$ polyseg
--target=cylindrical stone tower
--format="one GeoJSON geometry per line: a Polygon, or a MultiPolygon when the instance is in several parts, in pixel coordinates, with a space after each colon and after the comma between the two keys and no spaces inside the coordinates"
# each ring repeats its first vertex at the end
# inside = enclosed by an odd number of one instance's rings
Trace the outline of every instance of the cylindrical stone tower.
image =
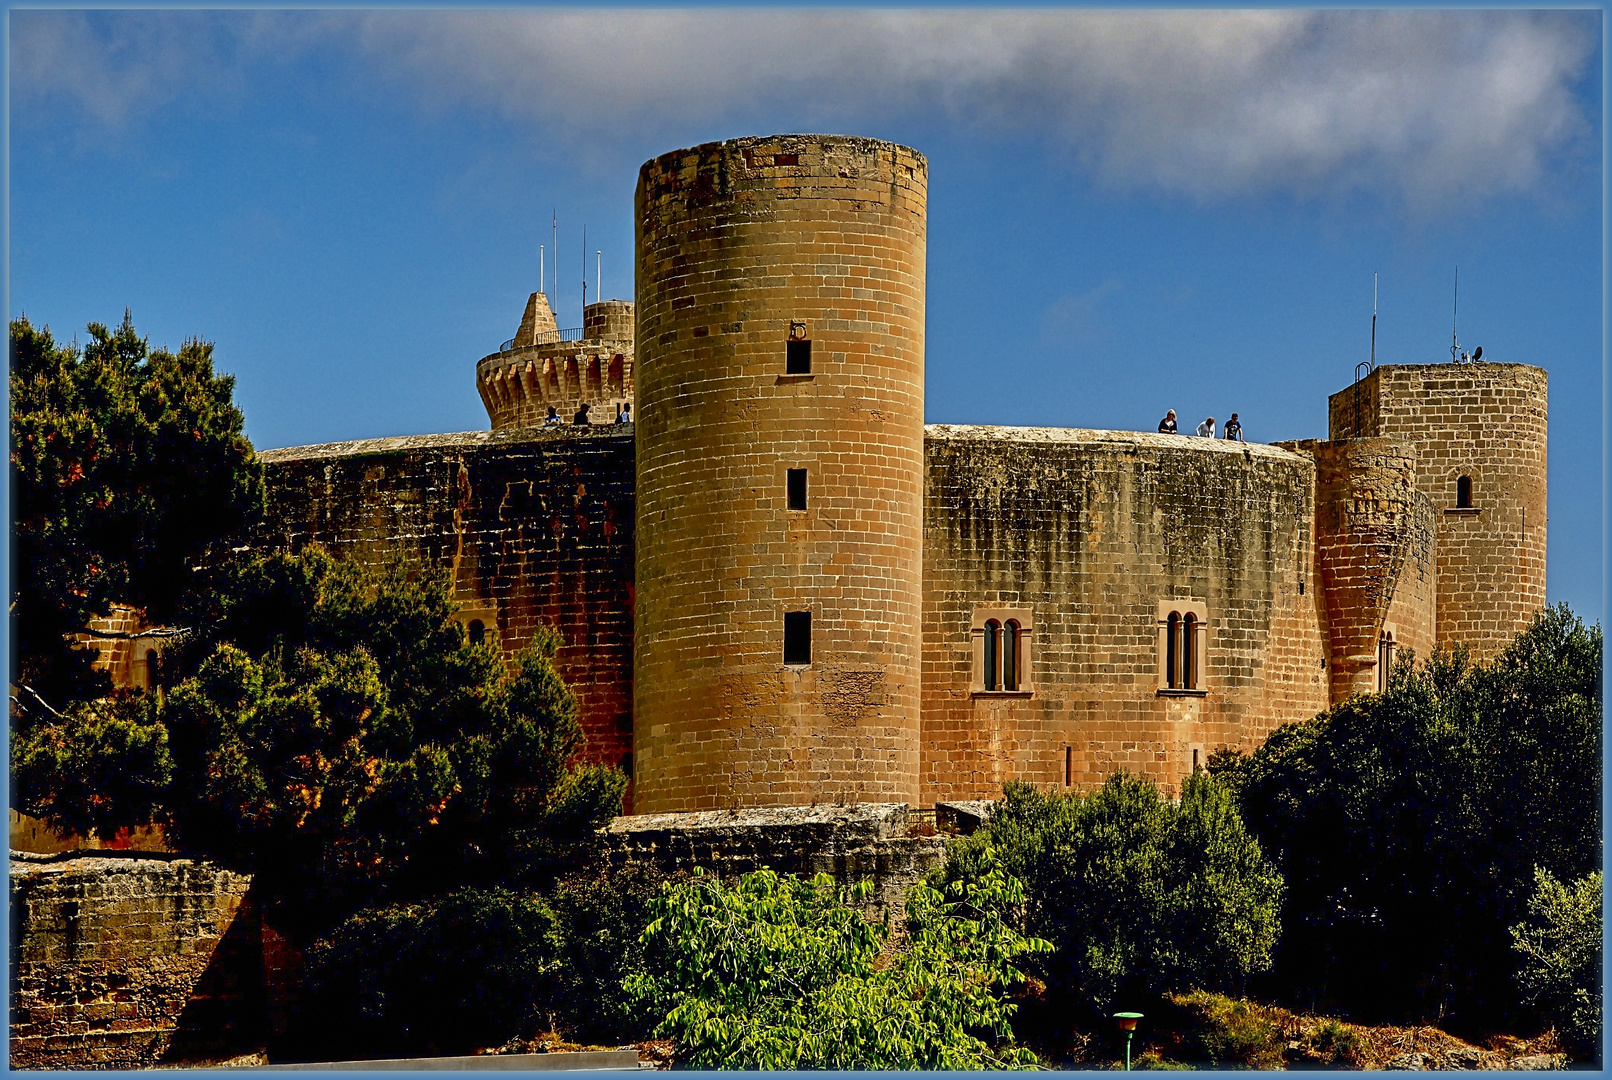
{"type": "Polygon", "coordinates": [[[838,802],[918,802],[927,162],[914,150],[866,138],[798,135],[740,139],[672,152],[642,166],[636,195],[637,349],[637,531],[634,672],[635,810],[640,813],[838,802]]]}

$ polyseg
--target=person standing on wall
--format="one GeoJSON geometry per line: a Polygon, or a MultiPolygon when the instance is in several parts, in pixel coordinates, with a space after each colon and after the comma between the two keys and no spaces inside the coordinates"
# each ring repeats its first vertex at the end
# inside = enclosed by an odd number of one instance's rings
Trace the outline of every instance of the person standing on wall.
{"type": "Polygon", "coordinates": [[[1175,410],[1170,409],[1158,425],[1158,431],[1161,433],[1168,433],[1173,434],[1177,433],[1177,423],[1175,410]]]}
{"type": "Polygon", "coordinates": [[[1215,420],[1211,415],[1196,428],[1196,435],[1200,437],[1215,438],[1215,420]]]}
{"type": "Polygon", "coordinates": [[[1233,412],[1223,430],[1223,439],[1240,442],[1244,441],[1241,425],[1237,413],[1233,412]]]}
{"type": "Polygon", "coordinates": [[[589,416],[590,405],[584,401],[573,418],[573,425],[587,425],[591,423],[589,416]]]}
{"type": "Polygon", "coordinates": [[[543,426],[557,426],[563,423],[562,419],[558,413],[555,406],[549,405],[547,409],[547,414],[543,422],[543,426]]]}

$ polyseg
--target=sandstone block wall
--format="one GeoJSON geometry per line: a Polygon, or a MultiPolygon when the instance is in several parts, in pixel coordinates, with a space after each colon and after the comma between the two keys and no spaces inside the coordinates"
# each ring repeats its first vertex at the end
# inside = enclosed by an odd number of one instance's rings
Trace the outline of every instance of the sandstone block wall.
{"type": "Polygon", "coordinates": [[[1329,397],[1330,438],[1383,437],[1407,444],[1416,452],[1417,487],[1432,500],[1437,536],[1437,637],[1440,644],[1464,643],[1482,658],[1501,651],[1545,603],[1548,383],[1546,371],[1524,364],[1383,365],[1356,385],[1329,397]],[[1457,484],[1463,475],[1471,479],[1473,507],[1457,507],[1457,484]]]}
{"type": "Polygon", "coordinates": [[[55,861],[20,861],[14,856],[10,869],[12,989],[10,1064],[15,1069],[148,1067],[164,1060],[217,1060],[259,1048],[262,1037],[261,959],[255,918],[246,899],[250,878],[185,859],[123,859],[87,857],[55,861]]]}
{"type": "Polygon", "coordinates": [[[650,814],[614,819],[606,831],[606,863],[618,867],[630,862],[650,863],[669,873],[701,867],[727,881],[761,868],[808,877],[827,872],[843,887],[872,879],[875,888],[868,909],[872,915],[898,917],[904,909],[906,892],[944,858],[946,836],[909,836],[910,817],[905,804],[873,804],[856,806],[817,806],[729,811],[650,814]]]}
{"type": "Polygon", "coordinates": [[[1391,632],[1396,645],[1426,656],[1433,644],[1436,582],[1434,509],[1430,500],[1416,488],[1415,451],[1404,444],[1378,438],[1332,442],[1308,441],[1285,445],[1313,457],[1317,464],[1316,559],[1324,598],[1332,701],[1341,702],[1356,693],[1376,691],[1380,685],[1380,645],[1385,632],[1391,632]]]}
{"type": "Polygon", "coordinates": [[[923,803],[996,797],[1010,777],[1048,786],[1091,786],[1121,767],[1150,776],[1169,788],[1221,745],[1251,750],[1277,725],[1316,714],[1328,705],[1320,597],[1313,565],[1314,464],[1306,457],[1270,447],[1144,433],[929,425],[925,508],[923,803]],[[989,693],[976,689],[971,630],[977,606],[1033,611],[1031,682],[1027,691],[989,693]],[[1160,689],[1159,604],[1177,599],[1201,603],[1208,614],[1203,693],[1160,689]]]}
{"type": "Polygon", "coordinates": [[[481,619],[508,658],[529,643],[540,624],[555,627],[564,639],[557,656],[558,671],[577,696],[590,761],[626,765],[631,776],[634,507],[632,430],[565,427],[371,440],[269,451],[263,454],[269,492],[269,544],[293,551],[316,541],[339,556],[377,564],[397,554],[448,574],[464,620],[481,619]]]}
{"type": "Polygon", "coordinates": [[[776,136],[710,144],[661,156],[642,167],[637,193],[638,492],[636,747],[638,808],[656,812],[835,802],[917,800],[922,553],[923,363],[927,164],[915,151],[874,140],[824,136],[776,136]],[[784,664],[784,615],[811,614],[811,663],[784,664]],[[810,340],[810,373],[787,373],[787,341],[810,340]],[[807,508],[787,506],[787,472],[807,469],[807,508]]]}

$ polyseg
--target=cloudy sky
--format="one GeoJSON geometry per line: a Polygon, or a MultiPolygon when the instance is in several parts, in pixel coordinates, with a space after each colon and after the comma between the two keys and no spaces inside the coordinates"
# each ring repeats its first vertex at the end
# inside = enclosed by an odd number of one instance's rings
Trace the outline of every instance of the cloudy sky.
{"type": "Polygon", "coordinates": [[[584,249],[591,296],[598,255],[606,297],[632,297],[632,193],[640,163],[669,149],[746,134],[823,130],[885,138],[919,148],[930,160],[927,414],[931,421],[1151,429],[1169,406],[1193,420],[1238,410],[1254,440],[1325,436],[1325,395],[1344,387],[1369,353],[1373,274],[1378,275],[1378,361],[1423,364],[1449,359],[1454,272],[1460,266],[1459,337],[1495,360],[1542,364],[1552,375],[1550,594],[1593,619],[1602,616],[1602,26],[1599,12],[1389,11],[633,10],[278,12],[11,11],[9,309],[68,337],[127,308],[156,345],[198,336],[214,341],[260,448],[381,435],[485,428],[473,364],[513,332],[558,214],[560,324],[579,325],[584,249]]]}

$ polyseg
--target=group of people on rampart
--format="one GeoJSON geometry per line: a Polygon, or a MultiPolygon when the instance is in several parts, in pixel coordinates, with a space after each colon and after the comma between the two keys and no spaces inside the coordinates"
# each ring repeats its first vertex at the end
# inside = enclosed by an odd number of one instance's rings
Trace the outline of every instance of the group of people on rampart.
{"type": "MultiPolygon", "coordinates": [[[[590,425],[592,421],[589,414],[591,407],[589,403],[582,402],[571,423],[578,426],[590,425]]],[[[564,422],[554,405],[549,405],[543,423],[543,427],[563,426],[564,422]]],[[[631,402],[619,405],[614,423],[619,424],[632,424],[631,402]]]]}
{"type": "MultiPolygon", "coordinates": [[[[1244,441],[1243,433],[1238,414],[1233,411],[1223,430],[1223,439],[1231,441],[1244,441]]],[[[1170,409],[1158,425],[1159,433],[1179,434],[1175,410],[1170,409]]],[[[1196,428],[1196,437],[1216,438],[1216,422],[1214,416],[1209,416],[1196,428]]]]}

